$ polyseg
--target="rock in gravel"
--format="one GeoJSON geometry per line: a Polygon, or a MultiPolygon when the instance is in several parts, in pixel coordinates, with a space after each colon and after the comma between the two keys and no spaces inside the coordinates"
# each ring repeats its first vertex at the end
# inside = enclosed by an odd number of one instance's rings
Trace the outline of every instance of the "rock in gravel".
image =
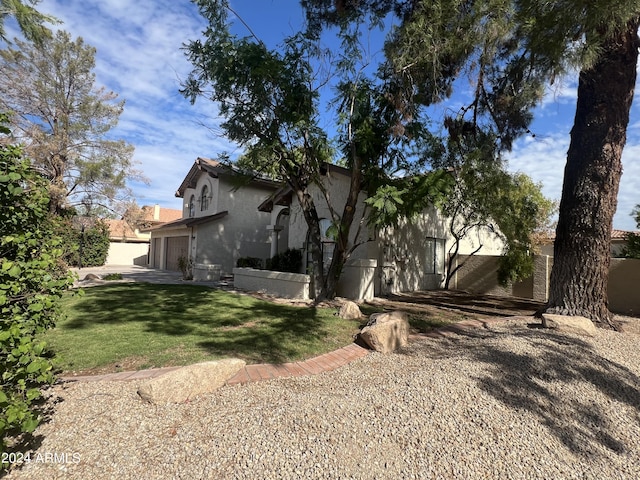
{"type": "Polygon", "coordinates": [[[409,325],[407,313],[399,311],[387,313],[377,313],[371,315],[368,323],[362,330],[360,334],[361,339],[373,350],[383,353],[390,353],[408,344],[409,325]]]}
{"type": "Polygon", "coordinates": [[[154,404],[165,403],[181,403],[203,394],[212,392],[220,387],[247,364],[241,359],[221,359],[223,360],[205,362],[187,366],[152,379],[142,384],[137,391],[138,395],[144,400],[154,404]]]}
{"type": "Polygon", "coordinates": [[[101,277],[95,274],[89,273],[84,277],[83,281],[90,281],[101,280],[101,277]]]}
{"type": "Polygon", "coordinates": [[[362,314],[360,310],[358,305],[353,301],[345,300],[341,307],[339,311],[338,316],[343,319],[357,319],[362,317],[362,314]]]}
{"type": "Polygon", "coordinates": [[[550,314],[542,314],[542,323],[544,327],[581,335],[592,336],[592,337],[596,335],[597,329],[591,320],[585,317],[579,316],[570,316],[550,314]]]}

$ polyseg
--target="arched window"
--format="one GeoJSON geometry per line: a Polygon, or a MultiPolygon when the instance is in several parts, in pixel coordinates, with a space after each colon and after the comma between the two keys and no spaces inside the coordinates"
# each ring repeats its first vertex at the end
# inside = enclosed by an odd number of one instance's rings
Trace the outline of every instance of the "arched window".
{"type": "Polygon", "coordinates": [[[189,210],[189,217],[192,218],[195,216],[195,196],[193,195],[191,195],[188,206],[189,210]]]}
{"type": "Polygon", "coordinates": [[[205,212],[208,208],[208,200],[209,202],[208,193],[208,187],[206,184],[202,189],[201,193],[200,204],[200,210],[205,212]]]}

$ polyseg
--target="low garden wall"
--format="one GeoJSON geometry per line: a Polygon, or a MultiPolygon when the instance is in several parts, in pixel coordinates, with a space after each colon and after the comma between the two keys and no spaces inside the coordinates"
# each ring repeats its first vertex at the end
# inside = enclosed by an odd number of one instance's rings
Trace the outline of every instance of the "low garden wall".
{"type": "Polygon", "coordinates": [[[373,259],[357,259],[353,260],[349,260],[344,266],[339,280],[336,295],[353,300],[370,300],[374,298],[375,294],[375,284],[377,265],[377,260],[373,259]]]}
{"type": "MultiPolygon", "coordinates": [[[[451,288],[468,291],[472,293],[529,298],[544,302],[548,299],[550,274],[553,264],[553,257],[542,255],[535,255],[534,260],[535,269],[532,277],[521,282],[505,287],[499,285],[497,278],[498,256],[478,256],[469,257],[464,265],[454,276],[451,288]]],[[[608,282],[608,292],[609,308],[612,312],[624,314],[636,315],[640,314],[640,296],[637,289],[640,284],[640,260],[612,258],[610,267],[608,282]]],[[[460,256],[459,263],[465,261],[466,257],[460,256]]]]}
{"type": "Polygon", "coordinates": [[[221,265],[217,264],[195,264],[193,267],[193,281],[219,281],[221,277],[221,265]]]}
{"type": "Polygon", "coordinates": [[[136,243],[114,242],[110,242],[108,253],[105,264],[108,265],[132,265],[147,266],[148,262],[149,243],[147,242],[136,243]]]}
{"type": "Polygon", "coordinates": [[[252,269],[254,268],[234,268],[233,270],[235,287],[242,290],[262,292],[284,298],[301,299],[310,299],[310,276],[305,274],[301,274],[271,271],[252,269]]]}

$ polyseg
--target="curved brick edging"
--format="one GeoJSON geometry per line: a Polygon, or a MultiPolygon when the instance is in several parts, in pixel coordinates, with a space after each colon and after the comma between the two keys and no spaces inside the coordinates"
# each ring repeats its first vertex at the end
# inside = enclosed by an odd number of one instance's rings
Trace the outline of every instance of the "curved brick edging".
{"type": "MultiPolygon", "coordinates": [[[[281,377],[292,377],[315,374],[336,369],[350,362],[368,355],[369,350],[354,343],[334,351],[304,361],[281,364],[261,364],[247,365],[233,377],[227,381],[227,385],[235,385],[281,377]]],[[[123,381],[151,379],[183,367],[177,366],[173,367],[158,368],[135,371],[122,372],[100,375],[72,376],[61,377],[60,381],[67,382],[81,381],[85,382],[100,381],[123,381]]]]}
{"type": "Polygon", "coordinates": [[[294,377],[306,375],[311,375],[333,370],[365,356],[371,351],[354,343],[334,351],[304,361],[281,364],[265,364],[247,365],[225,383],[228,385],[233,385],[272,379],[272,378],[289,377],[294,377]]]}
{"type": "MultiPolygon", "coordinates": [[[[354,343],[339,349],[304,361],[281,364],[259,364],[247,365],[225,383],[228,385],[236,385],[278,378],[312,375],[336,369],[362,357],[366,356],[371,350],[354,343]]],[[[177,366],[134,371],[113,373],[104,375],[65,377],[59,379],[65,382],[82,381],[122,381],[150,379],[183,367],[177,366]]],[[[492,324],[502,322],[511,317],[497,317],[480,320],[466,320],[432,330],[427,333],[410,336],[410,340],[416,340],[423,337],[436,338],[448,338],[478,328],[486,328],[492,324]]]]}

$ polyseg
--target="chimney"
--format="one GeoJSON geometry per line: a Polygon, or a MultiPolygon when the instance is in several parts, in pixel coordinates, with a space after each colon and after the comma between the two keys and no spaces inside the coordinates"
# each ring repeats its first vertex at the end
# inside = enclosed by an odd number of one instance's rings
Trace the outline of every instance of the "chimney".
{"type": "Polygon", "coordinates": [[[157,204],[155,204],[154,207],[154,215],[153,219],[156,221],[159,221],[160,219],[160,206],[157,204]]]}

